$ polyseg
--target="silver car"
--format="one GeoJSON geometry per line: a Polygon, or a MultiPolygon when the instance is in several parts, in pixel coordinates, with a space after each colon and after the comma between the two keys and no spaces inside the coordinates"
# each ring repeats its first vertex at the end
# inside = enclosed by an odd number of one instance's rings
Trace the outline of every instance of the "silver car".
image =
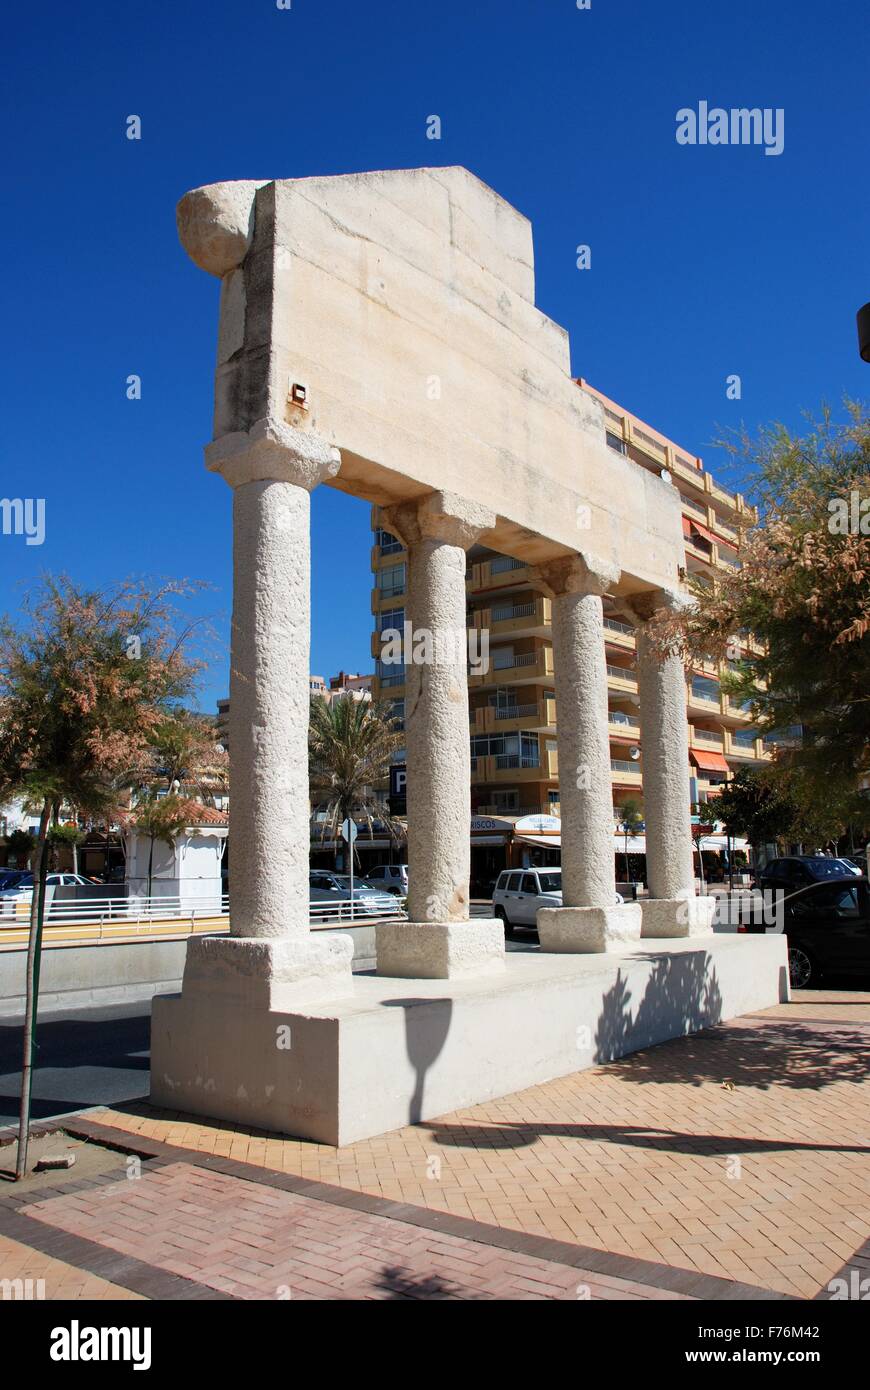
{"type": "MultiPolygon", "coordinates": [[[[531,930],[536,928],[537,911],[542,907],[562,907],[562,867],[549,867],[503,871],[499,876],[493,894],[493,915],[503,921],[507,928],[518,927],[531,930]]],[[[614,902],[618,904],[624,901],[620,894],[615,893],[614,902]]]]}

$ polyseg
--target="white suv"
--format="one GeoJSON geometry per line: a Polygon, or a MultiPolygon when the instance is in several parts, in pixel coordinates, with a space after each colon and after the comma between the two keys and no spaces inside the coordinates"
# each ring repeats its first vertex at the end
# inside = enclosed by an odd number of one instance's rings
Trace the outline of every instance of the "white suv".
{"type": "MultiPolygon", "coordinates": [[[[537,911],[542,907],[562,907],[562,867],[553,867],[503,871],[499,876],[493,894],[493,914],[503,921],[506,927],[536,928],[537,911]]],[[[615,903],[623,903],[622,895],[615,893],[615,903]]]]}
{"type": "Polygon", "coordinates": [[[392,865],[378,865],[365,873],[365,877],[370,883],[400,896],[406,896],[408,891],[408,867],[404,864],[396,864],[392,865]]]}

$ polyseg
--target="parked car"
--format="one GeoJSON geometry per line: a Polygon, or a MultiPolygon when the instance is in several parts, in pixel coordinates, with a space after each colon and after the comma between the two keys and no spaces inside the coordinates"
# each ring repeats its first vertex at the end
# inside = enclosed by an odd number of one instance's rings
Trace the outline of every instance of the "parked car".
{"type": "Polygon", "coordinates": [[[354,877],[352,896],[349,876],[323,870],[311,870],[309,874],[309,889],[310,901],[316,904],[334,902],[338,919],[350,916],[351,895],[355,915],[363,915],[367,909],[376,912],[393,911],[396,905],[393,896],[360,878],[354,877]]]}
{"type": "MultiPolygon", "coordinates": [[[[497,880],[493,895],[493,912],[508,928],[519,927],[531,929],[536,928],[537,911],[542,907],[562,907],[562,867],[502,871],[497,880]]],[[[614,894],[614,903],[622,903],[625,899],[618,893],[614,894]]]]}
{"type": "Polygon", "coordinates": [[[390,864],[377,866],[367,871],[366,877],[370,883],[382,888],[386,891],[401,896],[406,896],[408,891],[408,866],[404,864],[390,864]]]}
{"type": "MultiPolygon", "coordinates": [[[[782,929],[787,938],[791,987],[802,989],[818,983],[826,975],[870,975],[870,886],[864,876],[843,873],[840,877],[817,881],[785,894],[781,902],[782,929]]],[[[777,930],[779,925],[761,920],[739,926],[738,931],[758,933],[777,930]]]]}
{"type": "MultiPolygon", "coordinates": [[[[0,898],[9,899],[26,899],[32,895],[34,884],[34,874],[30,871],[17,874],[17,880],[6,886],[0,886],[0,898]]],[[[47,874],[45,886],[53,888],[64,886],[88,886],[93,882],[80,874],[55,872],[47,874]]]]}
{"type": "Polygon", "coordinates": [[[32,885],[32,875],[29,871],[23,870],[7,870],[0,873],[0,892],[9,889],[15,889],[25,878],[32,885]]]}
{"type": "Polygon", "coordinates": [[[788,892],[818,882],[850,875],[861,876],[861,870],[850,861],[840,858],[833,858],[821,855],[808,856],[789,856],[776,858],[768,862],[756,876],[753,888],[764,890],[782,890],[788,892]]]}

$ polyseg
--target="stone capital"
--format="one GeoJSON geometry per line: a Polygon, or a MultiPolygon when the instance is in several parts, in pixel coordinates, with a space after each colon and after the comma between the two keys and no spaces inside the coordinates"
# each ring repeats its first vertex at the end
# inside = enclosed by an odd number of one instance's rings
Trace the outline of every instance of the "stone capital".
{"type": "Polygon", "coordinates": [[[616,565],[588,552],[556,558],[534,568],[532,572],[532,581],[547,597],[556,598],[571,594],[591,594],[603,596],[619,581],[620,571],[616,565]]]}
{"type": "Polygon", "coordinates": [[[645,625],[660,611],[679,612],[692,604],[689,596],[677,590],[658,589],[622,597],[617,600],[617,606],[627,621],[637,627],[645,625]]]}
{"type": "Polygon", "coordinates": [[[394,505],[383,510],[384,527],[408,546],[425,539],[440,541],[467,549],[476,542],[481,533],[495,526],[496,514],[485,506],[449,492],[441,491],[432,493],[421,499],[394,505]]]}
{"type": "Polygon", "coordinates": [[[207,185],[188,192],[177,205],[177,227],[181,244],[195,264],[208,273],[222,277],[240,265],[249,250],[252,238],[255,193],[264,181],[238,180],[207,185]]]}
{"type": "Polygon", "coordinates": [[[341,465],[341,456],[338,450],[316,434],[300,430],[280,421],[262,418],[246,432],[234,432],[222,436],[205,447],[206,468],[219,474],[233,488],[255,481],[280,481],[292,483],[309,491],[322,482],[338,473],[341,465]]]}

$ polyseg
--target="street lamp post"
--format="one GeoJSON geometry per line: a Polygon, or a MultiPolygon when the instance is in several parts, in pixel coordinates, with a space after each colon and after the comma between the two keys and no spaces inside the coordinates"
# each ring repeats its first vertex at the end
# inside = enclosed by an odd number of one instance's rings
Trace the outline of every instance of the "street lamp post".
{"type": "Polygon", "coordinates": [[[866,362],[870,363],[870,301],[859,309],[857,313],[857,323],[860,357],[866,362]]]}

